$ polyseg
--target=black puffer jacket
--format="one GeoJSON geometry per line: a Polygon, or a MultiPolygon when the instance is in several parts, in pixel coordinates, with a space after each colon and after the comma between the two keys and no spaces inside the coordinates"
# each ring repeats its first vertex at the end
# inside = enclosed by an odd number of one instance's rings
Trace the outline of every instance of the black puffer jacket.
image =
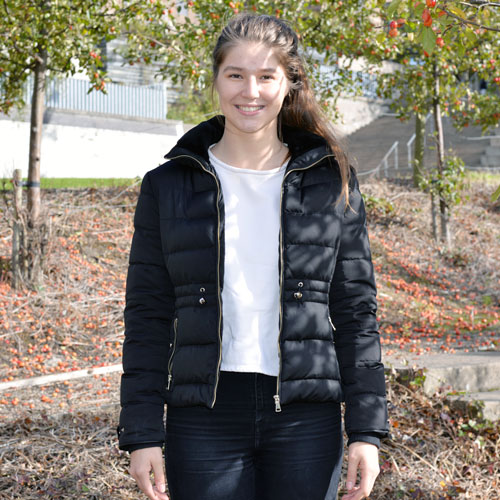
{"type": "MultiPolygon", "coordinates": [[[[131,449],[147,443],[160,444],[164,441],[163,415],[165,402],[173,406],[204,405],[211,408],[215,405],[221,359],[222,311],[221,296],[224,268],[224,204],[218,179],[208,159],[207,147],[220,140],[223,132],[221,121],[215,117],[189,131],[166,157],[169,161],[144,176],[135,216],[135,227],[127,282],[125,318],[126,336],[123,349],[122,408],[118,432],[121,449],[131,449]]],[[[350,208],[346,212],[344,203],[336,204],[341,188],[338,165],[321,137],[295,129],[286,129],[282,132],[292,154],[282,183],[280,248],[279,252],[281,301],[279,342],[280,368],[275,397],[276,409],[285,411],[288,403],[300,401],[346,401],[345,425],[350,439],[377,443],[387,432],[387,416],[383,365],[380,361],[380,346],[376,320],[376,292],[362,200],[354,175],[351,183],[350,208]]]]}

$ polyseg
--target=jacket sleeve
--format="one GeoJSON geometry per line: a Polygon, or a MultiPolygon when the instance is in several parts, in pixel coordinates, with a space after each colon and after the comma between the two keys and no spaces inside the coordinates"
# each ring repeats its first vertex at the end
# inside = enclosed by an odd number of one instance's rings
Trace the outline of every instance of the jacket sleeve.
{"type": "Polygon", "coordinates": [[[131,248],[126,288],[125,327],[125,338],[123,348],[123,373],[121,381],[121,411],[118,429],[119,447],[129,451],[147,443],[153,446],[162,446],[165,434],[163,420],[165,397],[165,386],[170,327],[174,312],[174,293],[172,284],[163,259],[160,230],[158,203],[153,191],[149,173],[143,179],[134,219],[134,234],[131,248]]]}
{"type": "MultiPolygon", "coordinates": [[[[351,176],[349,201],[351,205],[343,214],[339,249],[333,278],[330,290],[330,312],[335,329],[334,336],[345,402],[345,428],[350,442],[363,441],[378,445],[380,438],[388,434],[387,404],[386,399],[384,368],[381,362],[381,351],[376,314],[377,308],[375,279],[366,226],[366,212],[354,171],[351,176]]],[[[342,203],[338,209],[343,210],[342,203]]]]}

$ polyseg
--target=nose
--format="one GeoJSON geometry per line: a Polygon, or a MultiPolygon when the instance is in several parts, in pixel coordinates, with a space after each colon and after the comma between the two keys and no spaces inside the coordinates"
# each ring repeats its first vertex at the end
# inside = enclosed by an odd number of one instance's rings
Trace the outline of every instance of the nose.
{"type": "Polygon", "coordinates": [[[259,86],[256,78],[254,77],[249,77],[244,81],[244,85],[242,91],[242,96],[249,99],[257,98],[259,95],[259,86]]]}

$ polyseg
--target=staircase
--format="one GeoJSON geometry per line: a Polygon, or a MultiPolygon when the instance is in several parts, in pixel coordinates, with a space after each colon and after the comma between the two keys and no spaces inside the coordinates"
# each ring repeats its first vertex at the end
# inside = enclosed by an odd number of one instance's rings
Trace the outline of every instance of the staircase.
{"type": "Polygon", "coordinates": [[[492,168],[500,168],[500,132],[497,128],[495,133],[490,136],[489,140],[489,144],[486,148],[485,153],[481,156],[480,160],[483,167],[492,168]]]}
{"type": "MultiPolygon", "coordinates": [[[[415,131],[415,119],[405,122],[401,122],[393,116],[384,115],[348,136],[346,140],[349,152],[359,173],[367,172],[376,168],[382,160],[395,141],[399,141],[398,152],[399,167],[398,172],[409,174],[407,143],[415,131]]],[[[458,133],[448,118],[444,117],[443,122],[445,153],[451,148],[455,154],[462,158],[466,166],[472,168],[477,168],[486,166],[484,162],[489,162],[487,166],[493,166],[500,167],[500,136],[487,140],[473,140],[471,138],[481,137],[481,129],[477,127],[468,127],[458,133]],[[489,154],[488,159],[482,159],[483,155],[489,154]]],[[[431,117],[427,123],[427,146],[424,161],[427,169],[436,166],[436,152],[433,138],[431,134],[431,117]]],[[[391,169],[391,175],[396,173],[391,169]]]]}
{"type": "Polygon", "coordinates": [[[479,401],[481,407],[480,412],[485,419],[493,421],[500,420],[500,352],[494,351],[485,351],[472,353],[448,354],[434,354],[426,356],[406,356],[405,359],[388,357],[384,358],[384,363],[387,369],[396,371],[398,375],[406,380],[411,379],[421,370],[424,376],[423,387],[424,392],[430,396],[440,389],[447,392],[450,406],[463,409],[479,401]]]}

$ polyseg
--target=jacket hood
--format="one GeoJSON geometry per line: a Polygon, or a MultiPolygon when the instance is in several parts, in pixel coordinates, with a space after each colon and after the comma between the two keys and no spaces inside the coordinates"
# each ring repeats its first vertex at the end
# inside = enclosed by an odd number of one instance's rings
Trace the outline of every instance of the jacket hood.
{"type": "MultiPolygon", "coordinates": [[[[219,115],[203,122],[191,129],[179,139],[176,145],[165,157],[167,159],[186,154],[195,155],[207,162],[209,161],[208,152],[208,148],[222,138],[225,120],[224,116],[219,115]]],[[[288,145],[291,155],[291,161],[299,157],[299,156],[306,155],[305,161],[309,161],[319,155],[332,154],[325,139],[318,135],[301,129],[283,126],[283,142],[288,145]]]]}

